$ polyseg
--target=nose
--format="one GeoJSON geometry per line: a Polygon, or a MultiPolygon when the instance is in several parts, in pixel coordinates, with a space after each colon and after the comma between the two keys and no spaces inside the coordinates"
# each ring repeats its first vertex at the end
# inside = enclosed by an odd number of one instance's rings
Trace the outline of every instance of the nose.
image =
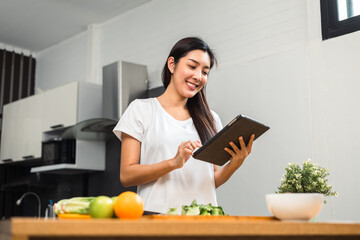
{"type": "Polygon", "coordinates": [[[201,70],[199,71],[195,71],[194,73],[194,77],[193,75],[194,79],[196,79],[197,81],[201,81],[202,75],[202,71],[201,70]]]}

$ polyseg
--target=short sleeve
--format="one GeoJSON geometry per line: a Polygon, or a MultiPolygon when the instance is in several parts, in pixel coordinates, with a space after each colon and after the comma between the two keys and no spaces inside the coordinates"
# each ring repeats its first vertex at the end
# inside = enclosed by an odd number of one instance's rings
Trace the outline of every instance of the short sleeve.
{"type": "Polygon", "coordinates": [[[125,133],[133,137],[139,141],[142,142],[144,135],[145,130],[144,129],[144,124],[145,116],[146,112],[144,112],[142,106],[141,101],[137,100],[132,101],[125,111],[117,124],[113,130],[114,134],[121,140],[122,140],[122,133],[125,133]]]}
{"type": "Polygon", "coordinates": [[[220,118],[218,115],[218,114],[211,110],[211,112],[214,118],[216,127],[217,128],[217,132],[220,132],[218,131],[222,130],[223,126],[220,118]]]}

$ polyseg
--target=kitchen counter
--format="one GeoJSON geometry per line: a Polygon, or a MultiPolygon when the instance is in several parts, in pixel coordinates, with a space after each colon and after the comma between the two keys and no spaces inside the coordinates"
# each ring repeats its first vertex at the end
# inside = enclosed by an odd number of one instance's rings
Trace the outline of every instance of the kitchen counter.
{"type": "Polygon", "coordinates": [[[85,220],[67,219],[60,219],[50,220],[31,218],[20,218],[16,217],[9,220],[0,221],[0,239],[2,240],[55,239],[90,239],[145,239],[149,240],[154,239],[253,239],[339,239],[360,239],[360,223],[333,223],[321,222],[317,223],[301,222],[282,222],[270,217],[247,217],[235,216],[213,217],[159,216],[146,216],[138,220],[102,219],[89,219],[85,220]]]}

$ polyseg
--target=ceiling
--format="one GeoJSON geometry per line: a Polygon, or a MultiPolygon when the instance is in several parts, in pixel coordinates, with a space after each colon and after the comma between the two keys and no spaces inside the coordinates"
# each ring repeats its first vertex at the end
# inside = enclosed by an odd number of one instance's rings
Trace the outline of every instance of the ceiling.
{"type": "Polygon", "coordinates": [[[114,17],[148,2],[152,0],[0,0],[0,43],[27,50],[33,52],[37,52],[56,44],[66,39],[86,30],[88,25],[95,23],[101,23],[114,17]]]}

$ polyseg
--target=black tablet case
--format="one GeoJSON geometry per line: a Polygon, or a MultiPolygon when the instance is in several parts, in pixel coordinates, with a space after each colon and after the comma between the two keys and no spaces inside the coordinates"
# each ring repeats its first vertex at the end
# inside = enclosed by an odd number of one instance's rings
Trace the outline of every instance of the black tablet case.
{"type": "Polygon", "coordinates": [[[224,150],[225,147],[232,149],[229,142],[233,141],[240,149],[239,137],[242,136],[246,145],[249,141],[252,134],[255,134],[255,140],[268,130],[270,129],[268,126],[244,115],[239,115],[235,118],[200,148],[194,152],[193,157],[196,159],[201,160],[222,166],[231,158],[231,155],[224,150]]]}

